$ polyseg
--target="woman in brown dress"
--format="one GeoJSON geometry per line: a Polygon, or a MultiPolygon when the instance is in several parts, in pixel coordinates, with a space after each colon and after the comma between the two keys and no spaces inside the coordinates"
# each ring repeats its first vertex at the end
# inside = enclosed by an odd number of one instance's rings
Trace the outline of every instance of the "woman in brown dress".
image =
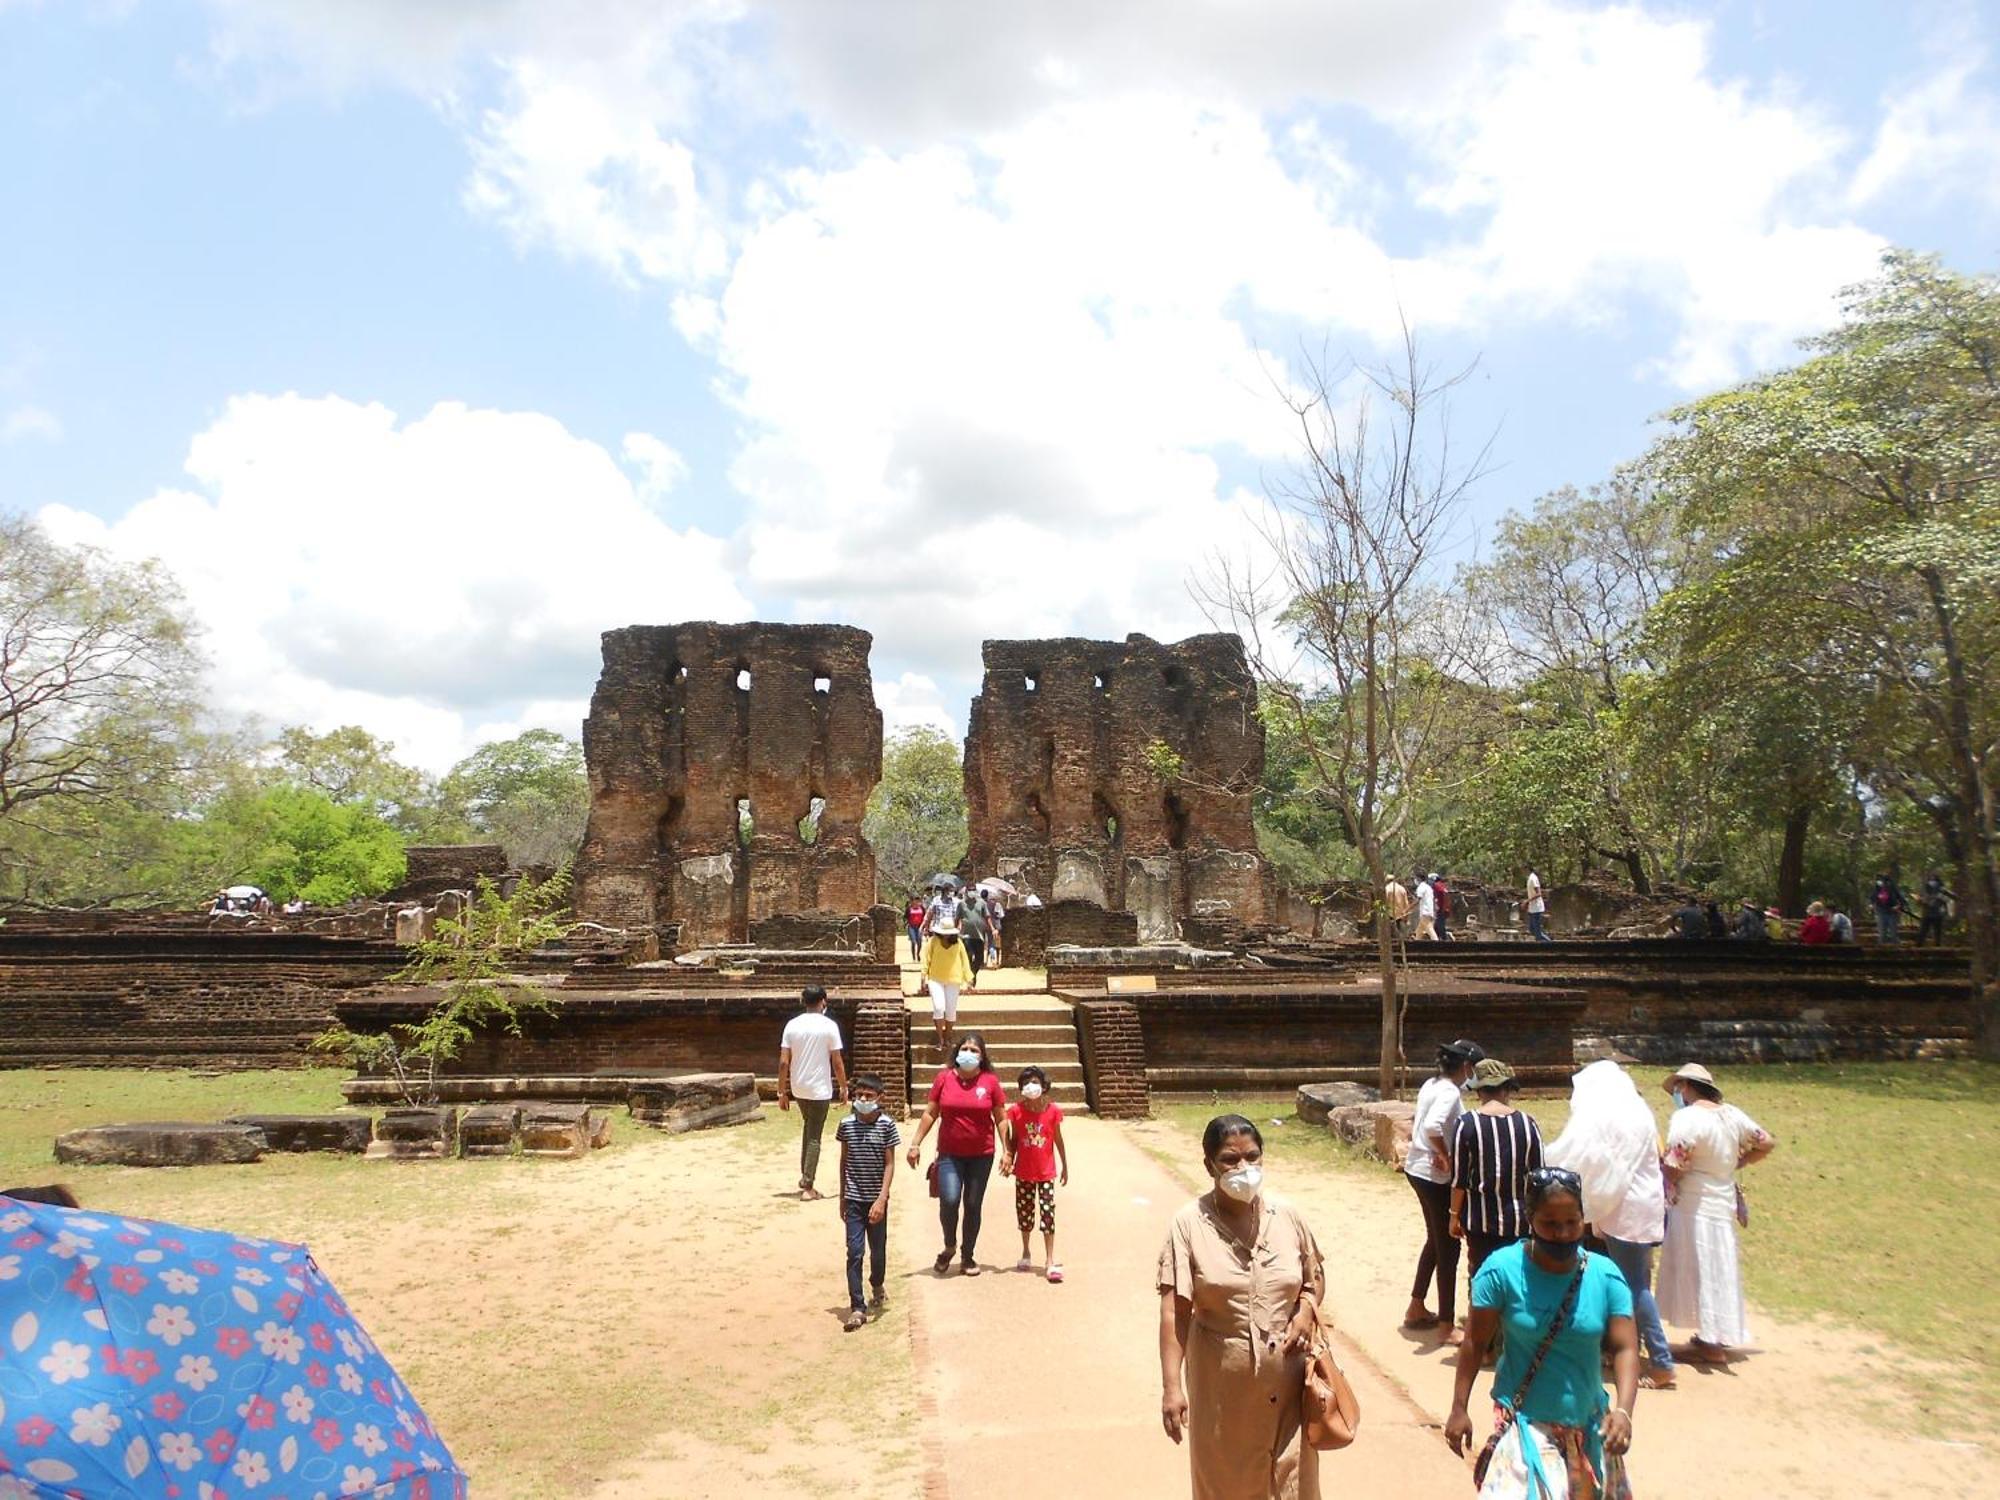
{"type": "Polygon", "coordinates": [[[1211,1120],[1203,1137],[1204,1160],[1215,1186],[1176,1213],[1159,1259],[1157,1285],[1161,1298],[1162,1418],[1167,1435],[1177,1443],[1188,1438],[1193,1500],[1319,1500],[1318,1455],[1303,1439],[1301,1398],[1323,1285],[1322,1256],[1299,1213],[1262,1192],[1262,1140],[1254,1123],[1237,1114],[1211,1120]]]}

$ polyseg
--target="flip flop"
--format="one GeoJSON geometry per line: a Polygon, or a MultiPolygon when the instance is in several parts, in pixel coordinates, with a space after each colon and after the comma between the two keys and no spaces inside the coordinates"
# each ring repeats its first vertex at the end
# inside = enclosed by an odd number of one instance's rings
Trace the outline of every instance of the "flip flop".
{"type": "Polygon", "coordinates": [[[1051,1283],[1061,1283],[1064,1279],[1064,1272],[1060,1264],[1052,1264],[1047,1268],[1046,1279],[1051,1283]]]}
{"type": "Polygon", "coordinates": [[[1400,1326],[1407,1330],[1425,1330],[1437,1327],[1441,1321],[1436,1314],[1427,1314],[1423,1317],[1418,1319],[1404,1319],[1400,1326]]]}

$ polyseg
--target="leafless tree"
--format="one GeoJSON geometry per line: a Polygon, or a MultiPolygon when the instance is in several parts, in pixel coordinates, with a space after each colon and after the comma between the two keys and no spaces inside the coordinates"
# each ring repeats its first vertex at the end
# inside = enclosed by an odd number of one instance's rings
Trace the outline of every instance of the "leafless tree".
{"type": "Polygon", "coordinates": [[[1286,472],[1267,482],[1257,544],[1247,562],[1218,556],[1195,589],[1210,614],[1242,634],[1266,713],[1282,716],[1303,747],[1317,784],[1311,792],[1336,815],[1373,883],[1382,992],[1380,1090],[1393,1098],[1401,1055],[1400,1001],[1394,927],[1382,905],[1391,859],[1421,794],[1439,789],[1455,738],[1467,727],[1465,678],[1476,678],[1485,635],[1446,587],[1463,504],[1488,467],[1490,436],[1465,457],[1453,447],[1449,398],[1471,369],[1441,372],[1426,364],[1407,325],[1396,361],[1372,367],[1308,356],[1297,381],[1277,384],[1298,428],[1298,457],[1286,472]]]}

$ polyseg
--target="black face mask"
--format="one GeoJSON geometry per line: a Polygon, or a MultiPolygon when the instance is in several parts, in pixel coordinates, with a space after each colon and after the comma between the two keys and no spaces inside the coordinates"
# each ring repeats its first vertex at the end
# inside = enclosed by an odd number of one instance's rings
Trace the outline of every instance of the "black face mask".
{"type": "Polygon", "coordinates": [[[1552,1240],[1538,1234],[1533,1236],[1534,1248],[1544,1259],[1566,1265],[1573,1262],[1581,1248],[1581,1240],[1552,1240]]]}

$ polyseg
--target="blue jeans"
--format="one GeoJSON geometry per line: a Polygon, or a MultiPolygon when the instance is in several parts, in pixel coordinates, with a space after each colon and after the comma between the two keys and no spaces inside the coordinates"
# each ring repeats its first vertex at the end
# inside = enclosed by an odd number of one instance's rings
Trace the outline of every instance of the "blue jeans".
{"type": "Polygon", "coordinates": [[[870,1285],[879,1296],[884,1288],[886,1254],[887,1216],[886,1211],[881,1222],[872,1224],[867,1221],[871,1203],[844,1199],[841,1208],[846,1234],[846,1275],[851,1307],[858,1311],[865,1310],[862,1275],[864,1235],[872,1269],[870,1285]]]}
{"type": "Polygon", "coordinates": [[[945,1253],[950,1254],[957,1246],[964,1262],[971,1263],[975,1257],[976,1244],[982,1220],[983,1198],[994,1162],[993,1155],[965,1156],[942,1156],[938,1157],[938,1179],[940,1214],[945,1253]],[[959,1224],[961,1201],[963,1205],[963,1232],[961,1241],[959,1224]]]}
{"type": "Polygon", "coordinates": [[[1539,912],[1528,912],[1526,916],[1530,932],[1535,941],[1543,943],[1553,942],[1544,929],[1545,913],[1539,912]]]}
{"type": "Polygon", "coordinates": [[[1623,1275],[1632,1293],[1636,1326],[1642,1350],[1648,1362],[1665,1373],[1673,1371],[1674,1362],[1652,1289],[1653,1245],[1626,1241],[1606,1236],[1604,1241],[1609,1257],[1623,1275]]]}
{"type": "Polygon", "coordinates": [[[1878,927],[1878,942],[1883,945],[1899,944],[1900,913],[1893,909],[1886,910],[1878,907],[1876,911],[1878,927]]]}

